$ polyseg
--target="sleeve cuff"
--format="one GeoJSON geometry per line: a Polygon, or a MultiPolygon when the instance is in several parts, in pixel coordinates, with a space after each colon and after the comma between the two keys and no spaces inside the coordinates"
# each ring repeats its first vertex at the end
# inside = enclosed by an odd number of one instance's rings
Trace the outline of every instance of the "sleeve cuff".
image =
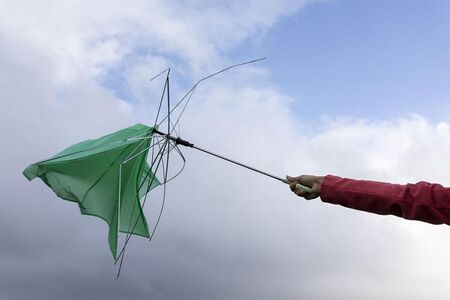
{"type": "Polygon", "coordinates": [[[338,183],[343,180],[343,178],[338,176],[330,175],[326,175],[321,185],[320,193],[319,195],[322,201],[325,202],[329,203],[338,204],[331,199],[335,198],[333,196],[335,193],[335,188],[338,183]]]}

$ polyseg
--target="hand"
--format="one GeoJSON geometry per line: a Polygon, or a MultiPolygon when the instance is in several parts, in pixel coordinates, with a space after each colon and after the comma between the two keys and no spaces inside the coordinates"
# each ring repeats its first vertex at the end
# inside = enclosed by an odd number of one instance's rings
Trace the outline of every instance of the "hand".
{"type": "Polygon", "coordinates": [[[309,200],[316,198],[320,195],[321,184],[322,184],[324,177],[322,176],[304,175],[300,175],[302,176],[294,177],[288,176],[286,177],[290,184],[290,189],[297,195],[309,200]],[[309,193],[301,189],[296,189],[296,184],[300,184],[311,188],[312,192],[309,193]]]}

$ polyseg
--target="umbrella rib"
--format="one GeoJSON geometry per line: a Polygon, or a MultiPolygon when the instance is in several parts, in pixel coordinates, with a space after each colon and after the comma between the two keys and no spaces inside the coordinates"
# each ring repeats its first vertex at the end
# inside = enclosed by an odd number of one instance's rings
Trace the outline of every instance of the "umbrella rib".
{"type": "MultiPolygon", "coordinates": [[[[121,271],[126,248],[131,238],[132,232],[134,232],[134,230],[137,224],[137,221],[142,213],[142,209],[139,213],[140,215],[138,216],[136,221],[130,233],[126,235],[126,239],[123,246],[121,251],[118,256],[115,262],[116,264],[118,261],[120,257],[120,262],[119,269],[117,275],[117,279],[119,278],[121,271]]],[[[163,158],[163,156],[161,156],[158,161],[155,171],[155,175],[159,167],[161,162],[163,158]]],[[[142,204],[142,208],[143,208],[146,202],[148,191],[147,192],[145,196],[142,204]]],[[[149,185],[148,188],[149,189],[153,183],[155,176],[153,176],[149,185]]],[[[166,141],[162,149],[166,147],[167,143],[166,141]]],[[[150,166],[150,170],[153,167],[154,163],[150,166]]],[[[158,153],[157,158],[159,155],[158,153]]]]}
{"type": "Polygon", "coordinates": [[[150,83],[152,81],[164,73],[171,70],[169,69],[171,68],[166,68],[165,70],[161,71],[161,72],[150,79],[150,83]]]}
{"type": "Polygon", "coordinates": [[[88,189],[80,202],[81,206],[82,205],[90,191],[92,190],[94,186],[98,184],[111,169],[116,163],[118,160],[131,145],[128,145],[124,150],[120,152],[120,153],[117,157],[109,166],[100,176],[88,189]]]}
{"type": "MultiPolygon", "coordinates": [[[[147,147],[142,150],[136,154],[131,157],[130,156],[125,159],[124,163],[125,163],[132,160],[138,156],[146,151],[148,151],[151,147],[155,147],[155,145],[149,147],[147,147]]],[[[160,141],[156,144],[160,144],[162,142],[160,141]]],[[[136,149],[141,145],[139,145],[134,149],[136,149]]]]}
{"type": "MultiPolygon", "coordinates": [[[[164,161],[163,164],[163,172],[164,176],[163,191],[163,197],[161,206],[160,210],[156,223],[150,236],[149,241],[151,241],[155,233],[160,221],[164,208],[166,196],[166,188],[168,173],[169,165],[170,153],[170,149],[167,154],[166,168],[164,168],[164,161]],[[165,173],[164,171],[165,169],[165,173]]],[[[168,142],[168,148],[170,148],[170,142],[168,142]]]]}
{"type": "Polygon", "coordinates": [[[196,89],[196,87],[190,90],[192,91],[189,92],[189,96],[184,104],[184,105],[176,121],[172,127],[172,131],[170,131],[170,133],[171,135],[174,130],[176,133],[175,129],[177,125],[178,125],[180,120],[186,109],[196,89]]]}
{"type": "MultiPolygon", "coordinates": [[[[158,217],[149,238],[149,241],[152,241],[154,235],[157,229],[162,216],[162,214],[164,210],[167,191],[166,185],[168,181],[167,179],[168,173],[168,169],[170,153],[170,149],[167,153],[167,161],[165,166],[163,157],[162,155],[160,160],[162,164],[164,180],[163,185],[163,194],[162,201],[158,217]]],[[[116,278],[119,278],[123,264],[126,249],[126,243],[123,248],[123,251],[121,251],[121,255],[118,273],[116,278]]],[[[170,140],[167,144],[169,149],[170,142],[170,140]]],[[[127,241],[131,238],[131,233],[128,235],[130,236],[127,241]]],[[[146,205],[145,204],[145,199],[143,204],[142,206],[146,205]]],[[[133,230],[134,232],[134,227],[133,230]]]]}
{"type": "MultiPolygon", "coordinates": [[[[174,111],[186,98],[190,92],[194,89],[203,81],[220,74],[230,69],[253,63],[267,59],[265,58],[260,58],[258,59],[257,59],[241,63],[233,65],[230,66],[219,71],[202,78],[194,84],[191,88],[177,103],[168,113],[168,115],[174,111]]],[[[167,116],[160,122],[161,124],[167,117],[167,116]]]]}
{"type": "MultiPolygon", "coordinates": [[[[107,144],[94,146],[81,150],[54,157],[51,157],[47,159],[34,163],[33,165],[35,165],[43,163],[62,158],[67,157],[71,155],[79,154],[88,151],[93,150],[104,147],[110,146],[116,144],[130,141],[135,140],[145,139],[149,137],[141,136],[143,137],[135,137],[128,139],[117,141],[112,142],[107,144]]],[[[147,134],[146,132],[144,135],[147,134]]]]}
{"type": "MultiPolygon", "coordinates": [[[[150,173],[152,173],[152,171],[150,167],[148,172],[149,173],[147,173],[137,189],[137,193],[139,193],[140,189],[142,188],[144,183],[147,179],[150,173]]],[[[131,214],[130,221],[128,227],[128,233],[126,233],[131,235],[134,230],[134,228],[133,226],[133,230],[130,230],[135,208],[135,206],[134,205],[131,214]]],[[[154,179],[156,176],[156,174],[153,174],[150,185],[146,188],[151,189],[151,185],[153,184],[154,179]]],[[[140,215],[137,217],[137,221],[139,219],[140,215]]],[[[155,145],[150,146],[152,147],[155,148],[155,145]]],[[[127,161],[128,162],[124,162],[124,164],[129,162],[127,161]]],[[[150,147],[146,149],[147,151],[150,147]]],[[[159,146],[159,143],[158,144],[159,146]]],[[[138,196],[139,198],[139,195],[138,196]]]]}
{"type": "Polygon", "coordinates": [[[181,158],[183,162],[183,164],[180,170],[173,176],[166,181],[166,183],[170,182],[171,181],[180,175],[184,169],[186,164],[186,160],[178,146],[175,143],[174,145],[170,151],[174,150],[175,149],[177,153],[178,153],[181,158]]]}
{"type": "MultiPolygon", "coordinates": [[[[165,82],[161,96],[158,109],[156,119],[155,117],[154,127],[156,126],[160,113],[162,106],[163,101],[166,90],[168,87],[168,80],[170,72],[170,68],[168,68],[165,82]]],[[[164,72],[161,72],[157,77],[158,76],[164,72]]],[[[153,80],[155,77],[151,79],[153,80]]]]}
{"type": "MultiPolygon", "coordinates": [[[[80,202],[81,206],[85,200],[87,196],[94,186],[98,184],[101,180],[108,172],[114,165],[116,162],[116,160],[114,160],[101,176],[89,187],[85,194],[80,202]]],[[[136,157],[140,155],[142,153],[148,150],[149,149],[148,147],[146,148],[131,158],[128,157],[125,161],[126,162],[130,161],[131,159],[136,157]]],[[[133,144],[129,145],[121,152],[117,158],[117,159],[121,156],[122,156],[125,151],[130,147],[133,146],[131,145],[133,144]]],[[[136,146],[130,154],[131,154],[137,150],[142,144],[144,140],[140,142],[140,144],[136,146]]]]}
{"type": "MultiPolygon", "coordinates": [[[[130,229],[131,227],[131,222],[132,222],[135,209],[135,206],[133,206],[133,207],[130,218],[130,222],[129,222],[127,235],[128,237],[128,233],[130,236],[134,230],[134,227],[132,232],[130,229]]],[[[142,188],[143,184],[147,179],[149,174],[153,172],[152,171],[150,167],[149,170],[142,181],[139,185],[138,190],[137,188],[137,192],[138,194],[141,188],[142,188]]],[[[152,182],[153,184],[153,179],[156,175],[157,174],[153,174],[152,181],[148,187],[146,188],[151,188],[152,182]]],[[[139,219],[141,215],[140,214],[137,218],[137,220],[139,219]]],[[[160,146],[159,145],[160,142],[159,141],[156,145],[160,146]]],[[[155,144],[150,147],[154,148],[155,146],[155,144]]],[[[148,150],[149,148],[145,149],[148,150]]],[[[124,163],[126,163],[125,161],[124,163]]],[[[138,196],[139,198],[139,195],[138,196]]]]}
{"type": "MultiPolygon", "coordinates": [[[[167,181],[168,170],[168,166],[170,153],[170,141],[166,139],[164,146],[162,149],[161,160],[165,154],[165,149],[167,145],[167,167],[164,166],[164,161],[162,160],[163,169],[164,183],[164,188],[165,190],[165,185],[167,181]]],[[[167,111],[170,112],[170,80],[169,82],[170,68],[167,73],[165,85],[160,104],[158,111],[158,116],[162,105],[162,101],[167,88],[167,111]]],[[[170,131],[171,120],[169,115],[167,119],[168,131],[170,131]]],[[[131,235],[135,228],[136,224],[135,224],[132,231],[128,233],[126,241],[130,240],[131,235]]],[[[161,212],[158,218],[158,220],[152,234],[153,235],[157,226],[158,226],[159,220],[161,216],[161,212]]],[[[157,143],[159,149],[159,153],[161,153],[161,148],[159,143],[157,143]]],[[[130,219],[130,223],[134,214],[134,208],[133,206],[132,216],[130,219]]],[[[120,267],[121,269],[123,259],[122,255],[120,267]]],[[[143,205],[145,205],[146,197],[145,198],[143,205]]],[[[150,185],[148,188],[152,187],[150,185]]],[[[137,220],[140,218],[138,216],[137,220]]]]}
{"type": "MultiPolygon", "coordinates": [[[[162,152],[166,144],[167,143],[165,143],[163,148],[161,148],[155,158],[155,159],[150,166],[150,169],[143,180],[138,189],[138,191],[142,188],[149,175],[151,172],[152,168],[155,164],[157,159],[158,161],[155,170],[148,186],[147,189],[142,206],[142,208],[145,204],[147,198],[148,192],[151,188],[152,184],[156,177],[155,175],[157,171],[159,168],[160,163],[162,159],[162,154],[159,160],[158,158],[162,152]]],[[[120,256],[124,250],[131,236],[131,233],[133,232],[137,223],[136,221],[132,229],[127,231],[131,232],[130,234],[127,234],[127,238],[120,254],[119,253],[119,258],[120,256]]],[[[117,264],[118,259],[117,257],[116,262],[117,264]]]]}

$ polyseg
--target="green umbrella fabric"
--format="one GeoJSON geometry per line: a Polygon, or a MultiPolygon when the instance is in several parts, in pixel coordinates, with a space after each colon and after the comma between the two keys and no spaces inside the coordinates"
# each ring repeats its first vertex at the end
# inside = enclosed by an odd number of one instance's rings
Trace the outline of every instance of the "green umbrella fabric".
{"type": "Polygon", "coordinates": [[[147,155],[153,132],[153,128],[142,124],[135,125],[99,138],[82,142],[71,146],[49,159],[28,166],[23,173],[29,180],[39,177],[61,198],[77,203],[82,214],[96,216],[106,221],[109,226],[109,233],[108,237],[110,249],[115,259],[117,254],[118,235],[119,231],[142,236],[149,237],[149,229],[139,200],[146,192],[160,184],[147,163],[147,155]]]}

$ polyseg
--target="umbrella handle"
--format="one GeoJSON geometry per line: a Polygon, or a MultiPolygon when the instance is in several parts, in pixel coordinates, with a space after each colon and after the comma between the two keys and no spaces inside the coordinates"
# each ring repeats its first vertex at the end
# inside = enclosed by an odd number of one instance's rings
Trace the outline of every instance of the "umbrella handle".
{"type": "MultiPolygon", "coordinates": [[[[295,186],[296,190],[302,190],[307,193],[312,193],[312,189],[311,188],[301,184],[297,183],[295,186]]],[[[280,177],[280,180],[289,185],[292,183],[290,182],[286,179],[281,179],[280,177]]]]}
{"type": "Polygon", "coordinates": [[[295,188],[298,190],[302,190],[308,193],[312,193],[312,189],[308,187],[298,183],[295,186],[295,188]]]}

